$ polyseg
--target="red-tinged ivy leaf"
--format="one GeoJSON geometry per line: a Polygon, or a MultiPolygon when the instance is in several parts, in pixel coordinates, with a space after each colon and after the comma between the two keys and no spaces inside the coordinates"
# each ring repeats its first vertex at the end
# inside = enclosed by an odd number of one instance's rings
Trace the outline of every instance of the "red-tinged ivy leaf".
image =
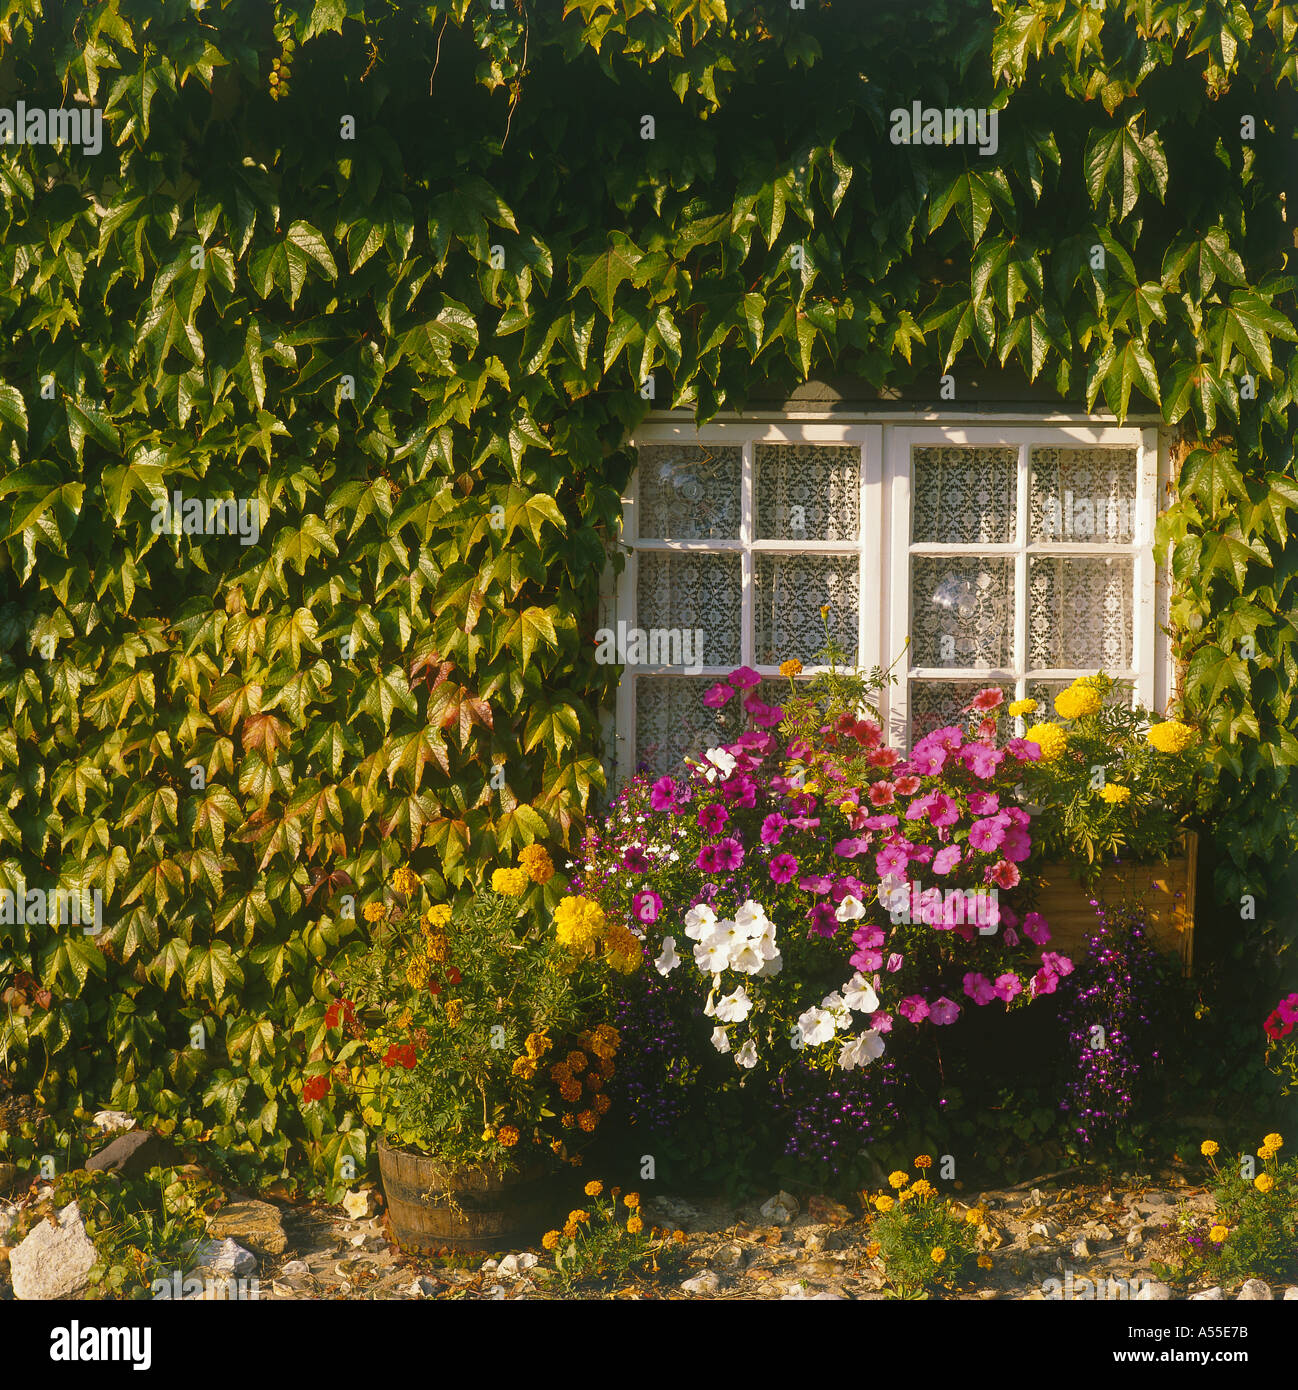
{"type": "Polygon", "coordinates": [[[236,728],[252,717],[260,713],[263,689],[260,683],[243,680],[236,675],[222,677],[214,686],[209,696],[208,713],[219,718],[225,732],[233,734],[236,728]]]}
{"type": "MultiPolygon", "coordinates": [[[[344,870],[337,868],[327,873],[322,867],[314,871],[310,885],[304,892],[304,900],[309,906],[317,894],[323,891],[326,905],[337,895],[349,890],[354,890],[356,886],[352,877],[344,870]]],[[[270,979],[272,987],[278,979],[270,979]]]]}
{"type": "Polygon", "coordinates": [[[262,854],[257,868],[262,871],[278,853],[291,861],[296,860],[301,846],[302,830],[297,818],[286,809],[278,812],[268,807],[263,807],[250,816],[236,837],[240,841],[253,843],[262,854]]]}
{"type": "Polygon", "coordinates": [[[249,714],[238,726],[243,751],[255,749],[261,752],[267,762],[273,763],[281,749],[291,748],[293,730],[289,725],[272,714],[266,713],[249,714]]]}

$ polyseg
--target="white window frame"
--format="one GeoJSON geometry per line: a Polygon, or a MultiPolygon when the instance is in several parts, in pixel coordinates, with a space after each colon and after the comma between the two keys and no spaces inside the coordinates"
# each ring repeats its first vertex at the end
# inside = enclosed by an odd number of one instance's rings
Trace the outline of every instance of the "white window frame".
{"type": "MultiPolygon", "coordinates": [[[[1110,673],[1132,680],[1140,703],[1162,710],[1172,694],[1172,661],[1167,635],[1168,585],[1165,567],[1155,562],[1152,537],[1158,504],[1170,482],[1170,441],[1152,417],[1130,417],[1124,426],[1104,417],[1057,413],[961,416],[926,413],[912,415],[802,411],[720,417],[699,428],[686,412],[656,412],[633,433],[631,445],[738,445],[742,451],[739,538],[722,540],[640,540],[637,521],[638,473],[633,474],[622,500],[623,572],[606,580],[603,623],[635,626],[638,552],[739,553],[743,599],[739,662],[774,677],[776,668],[756,665],[754,655],[753,556],[763,553],[858,553],[860,667],[888,666],[899,653],[910,626],[910,554],[1004,554],[1014,557],[1014,671],[897,666],[898,684],[883,691],[879,703],[894,745],[904,746],[909,724],[909,680],[920,678],[1010,685],[1023,697],[1026,671],[1028,561],[1031,555],[1133,555],[1132,667],[1110,673]],[[1018,451],[1016,542],[986,546],[911,542],[910,491],[912,445],[1014,446],[1018,451]],[[861,449],[860,527],[856,542],[755,540],[753,445],[760,443],[855,445],[861,449]],[[1131,543],[1028,541],[1029,448],[1033,444],[1048,447],[1135,447],[1137,454],[1135,513],[1131,543]],[[882,603],[877,588],[883,575],[882,603]]],[[[680,674],[678,668],[639,665],[620,681],[610,734],[613,753],[608,771],[616,785],[624,785],[635,767],[635,677],[680,674]]],[[[722,679],[734,666],[704,664],[700,676],[722,679]]],[[[1034,671],[1033,680],[1051,680],[1050,671],[1034,671]]]]}

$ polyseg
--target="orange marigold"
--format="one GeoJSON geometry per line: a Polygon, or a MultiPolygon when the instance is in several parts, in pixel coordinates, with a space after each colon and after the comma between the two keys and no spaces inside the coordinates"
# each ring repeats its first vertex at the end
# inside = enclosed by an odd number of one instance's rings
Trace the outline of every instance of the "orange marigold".
{"type": "Polygon", "coordinates": [[[516,1127],[509,1125],[502,1125],[497,1132],[497,1140],[503,1147],[512,1147],[518,1143],[520,1136],[520,1132],[516,1127]]]}
{"type": "Polygon", "coordinates": [[[577,1116],[577,1123],[582,1130],[589,1133],[594,1131],[598,1124],[598,1116],[590,1110],[585,1110],[577,1116]]]}
{"type": "Polygon", "coordinates": [[[566,1065],[572,1074],[582,1073],[588,1066],[588,1059],[582,1052],[575,1050],[569,1053],[566,1059],[566,1065]]]}

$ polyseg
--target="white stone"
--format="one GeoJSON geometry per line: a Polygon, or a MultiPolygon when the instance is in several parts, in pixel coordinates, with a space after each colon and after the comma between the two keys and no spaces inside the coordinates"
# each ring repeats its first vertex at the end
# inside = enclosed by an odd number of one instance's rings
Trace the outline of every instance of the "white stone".
{"type": "Polygon", "coordinates": [[[129,1130],[135,1127],[137,1121],[127,1112],[108,1110],[103,1110],[93,1115],[93,1124],[102,1131],[110,1133],[129,1130]]]}
{"type": "Polygon", "coordinates": [[[0,1203],[0,1246],[7,1246],[9,1234],[17,1223],[17,1207],[11,1207],[4,1203],[0,1203]]]}
{"type": "Polygon", "coordinates": [[[720,1280],[717,1274],[710,1270],[704,1270],[697,1275],[682,1282],[680,1286],[682,1291],[692,1294],[715,1294],[720,1286],[720,1280]]]}
{"type": "Polygon", "coordinates": [[[1191,1301],[1221,1301],[1224,1297],[1222,1288],[1217,1286],[1208,1289],[1195,1294],[1191,1295],[1191,1301]]]}
{"type": "Polygon", "coordinates": [[[1291,1286],[1285,1290],[1282,1301],[1298,1300],[1298,1286],[1291,1286]]]}
{"type": "Polygon", "coordinates": [[[418,1276],[407,1289],[412,1296],[430,1296],[437,1291],[438,1285],[432,1280],[425,1276],[418,1276]]]}
{"type": "Polygon", "coordinates": [[[503,1301],[506,1297],[506,1291],[503,1285],[496,1284],[485,1290],[484,1291],[484,1297],[492,1301],[503,1301]]]}
{"type": "Polygon", "coordinates": [[[1237,1297],[1237,1301],[1272,1301],[1274,1296],[1270,1287],[1267,1283],[1259,1279],[1252,1278],[1245,1281],[1237,1297]]]}
{"type": "Polygon", "coordinates": [[[797,1199],[782,1189],[776,1196],[769,1199],[760,1207],[760,1214],[765,1219],[779,1225],[786,1225],[796,1216],[799,1210],[797,1199]]]}
{"type": "Polygon", "coordinates": [[[494,1259],[488,1259],[481,1266],[479,1271],[483,1273],[494,1272],[498,1269],[498,1261],[494,1259]]]}
{"type": "Polygon", "coordinates": [[[195,1266],[210,1271],[214,1274],[241,1276],[256,1273],[258,1262],[255,1255],[230,1238],[219,1240],[205,1240],[199,1243],[192,1255],[195,1266]]]}
{"type": "Polygon", "coordinates": [[[737,1269],[742,1267],[746,1259],[746,1252],[744,1246],[738,1242],[732,1242],[719,1247],[710,1256],[712,1262],[723,1268],[732,1269],[737,1269]]]}
{"type": "Polygon", "coordinates": [[[1074,1257],[1079,1258],[1088,1258],[1091,1254],[1089,1246],[1085,1239],[1079,1239],[1073,1244],[1071,1252],[1074,1257]]]}
{"type": "Polygon", "coordinates": [[[1152,1281],[1143,1285],[1135,1297],[1135,1301],[1169,1301],[1172,1296],[1171,1290],[1166,1283],[1152,1281]]]}
{"type": "Polygon", "coordinates": [[[98,1262],[95,1248],[88,1235],[77,1203],[73,1201],[57,1213],[58,1226],[43,1219],[10,1254],[10,1270],[14,1296],[17,1300],[54,1300],[72,1297],[86,1289],[89,1271],[98,1262]]]}
{"type": "Polygon", "coordinates": [[[309,1267],[304,1260],[293,1260],[286,1263],[280,1271],[280,1276],[286,1278],[307,1277],[310,1273],[309,1267]]]}
{"type": "Polygon", "coordinates": [[[1143,1241],[1143,1237],[1140,1230],[1136,1229],[1131,1231],[1128,1235],[1125,1242],[1127,1246],[1133,1248],[1139,1246],[1143,1241]]]}
{"type": "Polygon", "coordinates": [[[843,1295],[827,1291],[821,1291],[813,1294],[802,1288],[782,1295],[781,1301],[845,1301],[843,1295]]]}
{"type": "Polygon", "coordinates": [[[500,1262],[497,1268],[497,1273],[503,1276],[517,1277],[539,1264],[538,1256],[529,1252],[513,1254],[506,1255],[500,1262]]]}

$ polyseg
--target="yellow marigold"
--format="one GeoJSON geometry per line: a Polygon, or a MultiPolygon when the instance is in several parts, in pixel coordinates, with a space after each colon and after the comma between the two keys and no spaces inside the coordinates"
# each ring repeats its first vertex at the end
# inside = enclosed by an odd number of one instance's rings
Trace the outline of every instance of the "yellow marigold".
{"type": "Polygon", "coordinates": [[[557,940],[564,949],[575,955],[587,957],[594,954],[600,936],[605,927],[605,915],[598,904],[584,897],[570,895],[561,899],[553,914],[557,940]]]}
{"type": "Polygon", "coordinates": [[[531,1080],[536,1076],[537,1064],[535,1060],[529,1056],[523,1055],[516,1059],[511,1068],[511,1074],[524,1080],[531,1080]]]}
{"type": "Polygon", "coordinates": [[[482,1139],[489,1142],[496,1137],[496,1129],[489,1125],[482,1131],[482,1139]]]}
{"type": "Polygon", "coordinates": [[[542,845],[534,844],[524,847],[519,854],[519,866],[525,871],[532,882],[541,885],[545,884],[553,877],[555,870],[548,851],[542,845]]]}
{"type": "Polygon", "coordinates": [[[1127,786],[1116,783],[1107,783],[1100,791],[1101,798],[1107,803],[1121,805],[1129,801],[1131,796],[1131,789],[1127,786]]]}
{"type": "Polygon", "coordinates": [[[438,932],[444,930],[451,920],[452,910],[449,904],[440,904],[432,906],[425,912],[421,920],[424,927],[427,931],[438,932]]]}
{"type": "Polygon", "coordinates": [[[830,609],[830,604],[823,604],[820,609],[822,619],[827,619],[830,609]]]}
{"type": "Polygon", "coordinates": [[[683,1244],[686,1239],[686,1235],[684,1231],[679,1228],[672,1233],[672,1240],[678,1244],[683,1244]]]}
{"type": "Polygon", "coordinates": [[[597,1180],[592,1180],[585,1185],[584,1190],[585,1194],[591,1197],[597,1197],[601,1195],[603,1191],[603,1185],[601,1181],[597,1180]]]}
{"type": "Polygon", "coordinates": [[[607,1113],[611,1105],[611,1100],[606,1094],[600,1094],[595,1097],[592,1102],[593,1107],[597,1113],[602,1116],[607,1113]]]}
{"type": "Polygon", "coordinates": [[[930,1253],[931,1260],[936,1264],[940,1264],[946,1260],[946,1253],[945,1249],[939,1246],[932,1249],[930,1253]]]}
{"type": "Polygon", "coordinates": [[[895,1204],[893,1198],[888,1195],[884,1194],[879,1196],[875,1200],[875,1205],[880,1212],[887,1212],[893,1209],[895,1204]]]}
{"type": "Polygon", "coordinates": [[[523,868],[510,868],[494,869],[491,880],[491,890],[501,896],[518,897],[526,890],[529,880],[528,875],[523,868]]]}
{"type": "Polygon", "coordinates": [[[565,1060],[565,1064],[570,1072],[575,1075],[585,1070],[588,1064],[588,1059],[580,1050],[574,1050],[569,1052],[565,1060]]]}
{"type": "Polygon", "coordinates": [[[453,1026],[457,1026],[463,1019],[463,1002],[457,999],[447,1001],[446,1008],[446,1015],[448,1023],[453,1026]]]}
{"type": "Polygon", "coordinates": [[[570,1071],[565,1063],[560,1062],[552,1065],[549,1073],[552,1080],[556,1083],[560,1085],[573,1079],[570,1071]]]}
{"type": "Polygon", "coordinates": [[[590,1218],[589,1212],[580,1209],[571,1211],[568,1218],[569,1222],[575,1224],[585,1224],[589,1222],[590,1218]]]}
{"type": "Polygon", "coordinates": [[[916,1157],[913,1161],[913,1166],[920,1169],[930,1169],[933,1161],[931,1156],[925,1154],[916,1157]]]}
{"type": "Polygon", "coordinates": [[[570,1221],[563,1228],[562,1234],[571,1240],[579,1234],[579,1227],[574,1223],[570,1221]]]}
{"type": "Polygon", "coordinates": [[[1219,1146],[1216,1141],[1210,1140],[1205,1140],[1201,1145],[1201,1154],[1208,1157],[1215,1156],[1219,1151],[1219,1146]]]}
{"type": "Polygon", "coordinates": [[[582,1088],[579,1082],[574,1079],[570,1078],[560,1083],[559,1089],[561,1096],[566,1102],[577,1102],[582,1096],[582,1088]]]}
{"type": "Polygon", "coordinates": [[[423,988],[427,986],[431,977],[431,966],[429,961],[421,956],[412,958],[407,965],[405,973],[408,983],[417,988],[423,988]]]}
{"type": "Polygon", "coordinates": [[[383,919],[386,914],[386,910],[381,902],[372,902],[365,905],[363,912],[364,919],[368,922],[373,923],[377,922],[383,919]]]}
{"type": "Polygon", "coordinates": [[[879,1241],[870,1241],[865,1248],[865,1253],[868,1258],[874,1259],[879,1255],[881,1248],[879,1241]]]}
{"type": "Polygon", "coordinates": [[[1264,1141],[1265,1146],[1273,1150],[1278,1150],[1283,1147],[1283,1140],[1281,1135],[1277,1133],[1272,1133],[1265,1136],[1264,1141]]]}
{"type": "Polygon", "coordinates": [[[552,1251],[556,1249],[561,1239],[561,1232],[556,1230],[552,1230],[545,1233],[542,1238],[542,1247],[548,1251],[552,1251]]]}
{"type": "Polygon", "coordinates": [[[1008,707],[1008,714],[1013,717],[1031,714],[1037,710],[1038,702],[1030,697],[1011,702],[1008,707]]]}
{"type": "Polygon", "coordinates": [[[1254,1180],[1254,1186],[1260,1191],[1264,1193],[1271,1191],[1274,1186],[1274,1178],[1269,1173],[1261,1173],[1254,1180]]]}
{"type": "Polygon", "coordinates": [[[843,813],[850,815],[860,810],[858,803],[849,800],[845,800],[839,803],[838,809],[843,813]]]}
{"type": "Polygon", "coordinates": [[[1227,1226],[1218,1224],[1213,1226],[1209,1232],[1209,1239],[1215,1244],[1220,1244],[1225,1241],[1229,1233],[1227,1226]]]}
{"type": "Polygon", "coordinates": [[[585,1085],[587,1089],[593,1093],[599,1091],[603,1084],[603,1080],[597,1072],[593,1070],[585,1076],[585,1085]]]}
{"type": "Polygon", "coordinates": [[[539,1060],[552,1045],[551,1041],[544,1034],[530,1033],[525,1040],[525,1048],[528,1055],[534,1059],[539,1060]]]}
{"type": "Polygon", "coordinates": [[[1258,1148],[1258,1157],[1268,1161],[1274,1157],[1277,1152],[1264,1144],[1258,1148]]]}
{"type": "Polygon", "coordinates": [[[921,1178],[914,1183],[911,1189],[911,1194],[926,1197],[933,1195],[935,1190],[929,1182],[925,1179],[921,1178]]]}
{"type": "Polygon", "coordinates": [[[1051,761],[1062,753],[1067,743],[1067,735],[1058,725],[1046,723],[1037,723],[1027,729],[1024,736],[1024,741],[1036,743],[1041,748],[1041,761],[1051,761]]]}
{"type": "Polygon", "coordinates": [[[500,1144],[505,1147],[513,1147],[520,1141],[520,1131],[516,1127],[509,1125],[502,1125],[498,1131],[497,1137],[500,1144]]]}
{"type": "Polygon", "coordinates": [[[593,1132],[596,1128],[600,1118],[592,1111],[588,1109],[581,1112],[577,1117],[578,1126],[584,1131],[588,1133],[593,1132]]]}
{"type": "Polygon", "coordinates": [[[550,1146],[553,1152],[557,1155],[561,1154],[564,1147],[563,1141],[558,1139],[552,1140],[550,1146]]]}
{"type": "Polygon", "coordinates": [[[392,884],[395,890],[404,896],[408,896],[417,890],[420,882],[418,876],[406,866],[400,866],[392,875],[392,884]]]}
{"type": "Polygon", "coordinates": [[[426,958],[432,963],[441,964],[449,960],[450,952],[449,940],[444,934],[426,936],[424,948],[426,958]]]}
{"type": "Polygon", "coordinates": [[[1183,752],[1193,740],[1194,732],[1192,728],[1176,720],[1167,720],[1153,725],[1146,732],[1147,741],[1157,750],[1165,753],[1176,754],[1183,752]]]}
{"type": "Polygon", "coordinates": [[[630,1217],[627,1222],[626,1228],[629,1233],[634,1234],[639,1234],[643,1229],[643,1219],[637,1214],[630,1217]]]}
{"type": "Polygon", "coordinates": [[[641,1200],[638,1193],[627,1193],[623,1199],[624,1204],[630,1211],[639,1208],[641,1200]]]}
{"type": "Polygon", "coordinates": [[[610,967],[621,974],[628,975],[635,972],[641,965],[643,958],[640,940],[626,928],[618,924],[610,924],[605,933],[605,960],[610,967]]]}
{"type": "Polygon", "coordinates": [[[1057,694],[1054,703],[1054,708],[1061,718],[1072,720],[1097,713],[1101,707],[1100,696],[1092,689],[1075,685],[1057,694]]]}
{"type": "Polygon", "coordinates": [[[608,1079],[613,1076],[615,1069],[614,1063],[612,1057],[606,1057],[600,1056],[597,1067],[602,1077],[608,1079]]]}
{"type": "Polygon", "coordinates": [[[564,1128],[572,1128],[576,1122],[576,1117],[570,1112],[565,1112],[561,1117],[561,1123],[564,1128]]]}
{"type": "Polygon", "coordinates": [[[990,1270],[993,1266],[993,1262],[990,1256],[986,1254],[982,1254],[977,1257],[976,1263],[978,1267],[985,1270],[990,1270]]]}
{"type": "Polygon", "coordinates": [[[790,679],[802,673],[803,666],[800,660],[796,658],[792,658],[786,660],[779,665],[779,675],[790,679]]]}
{"type": "Polygon", "coordinates": [[[983,1212],[978,1208],[971,1208],[966,1211],[964,1220],[969,1224],[974,1225],[982,1224],[983,1216],[983,1212]]]}
{"type": "Polygon", "coordinates": [[[910,1181],[908,1174],[901,1170],[897,1170],[890,1174],[888,1179],[889,1185],[893,1188],[898,1190],[905,1187],[910,1181]]]}

